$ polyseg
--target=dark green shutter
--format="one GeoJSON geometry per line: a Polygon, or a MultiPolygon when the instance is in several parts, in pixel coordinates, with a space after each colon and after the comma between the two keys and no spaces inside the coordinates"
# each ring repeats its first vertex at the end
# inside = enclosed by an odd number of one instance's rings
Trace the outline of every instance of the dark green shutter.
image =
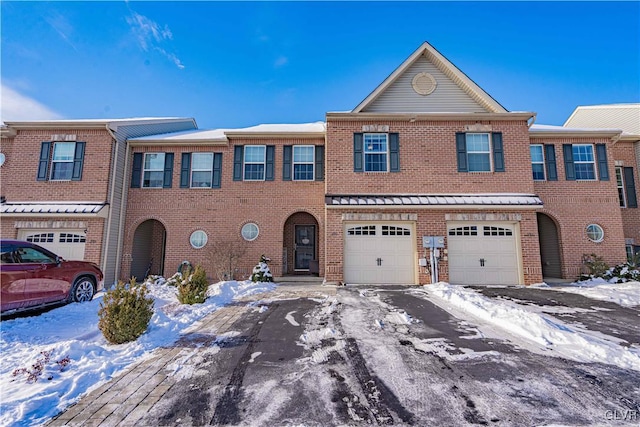
{"type": "Polygon", "coordinates": [[[319,145],[315,147],[315,181],[324,181],[324,146],[319,145]]]}
{"type": "Polygon", "coordinates": [[[190,169],[191,153],[182,153],[181,160],[180,183],[180,188],[189,188],[190,184],[190,169]]]}
{"type": "Polygon", "coordinates": [[[627,198],[627,208],[637,208],[637,198],[636,194],[634,174],[633,167],[624,167],[623,170],[625,187],[625,191],[627,198]]]}
{"type": "Polygon", "coordinates": [[[234,148],[234,155],[233,178],[234,181],[242,181],[243,177],[243,146],[237,144],[234,148]]]}
{"type": "Polygon", "coordinates": [[[466,134],[459,131],[456,135],[456,144],[457,158],[458,172],[468,172],[467,158],[466,147],[466,134]]]}
{"type": "Polygon", "coordinates": [[[213,168],[213,173],[212,188],[221,188],[221,182],[222,160],[222,153],[214,153],[213,168]]]}
{"type": "Polygon", "coordinates": [[[131,188],[140,188],[141,186],[142,165],[143,161],[143,153],[134,153],[132,171],[131,184],[131,188]]]}
{"type": "Polygon", "coordinates": [[[354,133],[354,172],[363,172],[363,133],[354,133]]]}
{"type": "Polygon", "coordinates": [[[266,147],[266,153],[265,176],[265,181],[274,181],[274,170],[275,150],[275,146],[270,145],[266,147]]]}
{"type": "Polygon", "coordinates": [[[573,159],[573,153],[571,144],[563,144],[563,152],[565,168],[565,172],[566,180],[576,180],[575,169],[573,159]]]}
{"type": "Polygon", "coordinates": [[[400,172],[399,147],[399,133],[389,133],[389,142],[390,164],[390,172],[400,172]]]}
{"type": "Polygon", "coordinates": [[[165,153],[164,178],[163,176],[163,188],[171,188],[172,184],[173,167],[174,153],[165,153]]]}
{"type": "Polygon", "coordinates": [[[496,132],[492,134],[493,156],[494,160],[494,172],[505,172],[504,156],[503,149],[503,141],[501,132],[496,132]]]}
{"type": "Polygon", "coordinates": [[[37,176],[37,181],[46,181],[48,178],[49,163],[51,142],[42,142],[40,155],[37,176]]]}
{"type": "Polygon", "coordinates": [[[599,177],[600,181],[609,181],[610,177],[609,178],[608,164],[607,153],[605,144],[596,144],[596,152],[597,156],[598,168],[599,177]]]}
{"type": "Polygon", "coordinates": [[[545,155],[545,159],[547,176],[547,181],[556,181],[558,180],[556,160],[555,149],[555,145],[551,144],[544,144],[545,155]]]}
{"type": "Polygon", "coordinates": [[[292,180],[292,145],[284,145],[283,148],[283,173],[282,177],[283,181],[288,181],[292,180]]]}
{"type": "Polygon", "coordinates": [[[82,176],[83,166],[83,161],[85,149],[85,142],[76,142],[75,147],[74,160],[73,164],[73,168],[71,180],[77,181],[81,180],[82,176]]]}

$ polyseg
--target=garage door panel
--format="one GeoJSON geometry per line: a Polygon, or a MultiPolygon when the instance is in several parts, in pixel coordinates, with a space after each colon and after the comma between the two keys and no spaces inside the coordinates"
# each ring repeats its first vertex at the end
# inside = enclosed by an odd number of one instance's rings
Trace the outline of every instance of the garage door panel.
{"type": "Polygon", "coordinates": [[[516,240],[515,225],[507,223],[475,224],[462,225],[449,223],[448,228],[448,239],[449,279],[451,283],[468,284],[519,284],[519,257],[516,240]]]}
{"type": "Polygon", "coordinates": [[[412,225],[404,223],[365,223],[345,225],[344,280],[348,283],[371,284],[415,284],[416,259],[415,252],[415,239],[412,225]]]}

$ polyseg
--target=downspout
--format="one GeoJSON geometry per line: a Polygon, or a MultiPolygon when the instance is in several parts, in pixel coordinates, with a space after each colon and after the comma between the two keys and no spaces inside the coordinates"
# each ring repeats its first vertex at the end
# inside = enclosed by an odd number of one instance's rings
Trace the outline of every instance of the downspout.
{"type": "Polygon", "coordinates": [[[528,125],[527,123],[528,128],[532,128],[531,127],[535,122],[537,113],[533,113],[532,117],[528,120],[528,125]]]}

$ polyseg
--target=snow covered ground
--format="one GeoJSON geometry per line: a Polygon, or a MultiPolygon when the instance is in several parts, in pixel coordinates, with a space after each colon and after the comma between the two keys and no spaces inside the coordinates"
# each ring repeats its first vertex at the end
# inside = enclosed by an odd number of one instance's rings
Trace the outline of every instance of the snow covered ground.
{"type": "Polygon", "coordinates": [[[98,387],[118,374],[131,364],[149,356],[155,348],[172,344],[187,329],[206,315],[230,303],[235,299],[271,290],[277,286],[272,283],[260,283],[229,281],[210,285],[206,303],[188,306],[180,304],[176,298],[177,288],[161,284],[149,283],[150,294],[155,300],[155,311],[147,331],[135,342],[118,345],[109,345],[98,328],[98,312],[103,294],[98,294],[91,302],[71,304],[34,316],[1,321],[0,352],[2,356],[0,363],[0,425],[39,425],[76,401],[82,394],[98,387]],[[29,372],[20,372],[14,376],[14,371],[24,369],[33,373],[33,364],[43,365],[42,374],[29,380],[29,372]]]}
{"type": "MultiPolygon", "coordinates": [[[[567,322],[534,306],[523,305],[508,299],[488,297],[473,289],[442,283],[399,291],[428,300],[456,316],[464,327],[460,338],[470,345],[456,345],[440,337],[430,338],[413,334],[414,329],[429,335],[431,317],[419,320],[408,314],[400,298],[394,304],[380,298],[386,291],[341,292],[341,297],[317,301],[320,306],[313,316],[305,317],[294,308],[282,312],[284,324],[292,328],[305,328],[298,342],[308,353],[295,364],[286,364],[292,378],[302,378],[313,373],[316,380],[326,373],[325,364],[331,365],[337,376],[323,379],[346,397],[356,395],[357,381],[347,379],[345,385],[334,379],[349,376],[348,363],[366,363],[372,371],[363,377],[366,386],[369,376],[380,375],[406,404],[414,404],[414,410],[427,416],[429,408],[422,409],[425,387],[434,392],[443,385],[430,364],[442,359],[449,367],[464,363],[490,366],[517,363],[510,359],[524,355],[503,355],[498,350],[471,350],[471,343],[485,337],[504,340],[535,353],[585,364],[597,363],[619,368],[623,373],[640,371],[640,346],[567,322]],[[418,362],[425,364],[424,372],[416,370],[418,362]],[[438,358],[426,360],[424,354],[434,354],[438,358]]],[[[210,286],[205,304],[186,306],[178,303],[175,288],[158,283],[150,284],[150,293],[155,299],[155,312],[148,331],[134,343],[109,345],[97,327],[101,294],[89,303],[68,305],[34,316],[3,320],[0,324],[0,405],[0,425],[40,425],[93,389],[121,373],[127,366],[149,356],[155,348],[172,344],[206,315],[239,298],[275,289],[273,283],[222,282],[210,286]],[[28,371],[39,361],[43,366],[42,374],[34,381],[29,381],[28,372],[12,373],[23,368],[28,371]]],[[[593,299],[610,301],[626,307],[640,305],[640,282],[613,284],[590,282],[550,288],[559,291],[579,293],[593,299]]],[[[519,397],[523,387],[540,387],[532,396],[549,396],[545,389],[552,386],[561,391],[550,395],[560,402],[564,393],[558,384],[551,384],[557,371],[533,384],[534,372],[526,382],[508,378],[508,384],[490,382],[491,387],[503,388],[519,397]]],[[[453,388],[442,388],[442,396],[430,394],[434,407],[445,407],[468,398],[469,393],[451,397],[461,386],[453,376],[449,379],[453,388]]],[[[494,396],[479,380],[474,383],[479,410],[491,413],[492,397],[482,400],[481,395],[494,396]]],[[[284,393],[279,370],[269,389],[262,383],[255,385],[258,389],[284,393]]],[[[355,405],[353,420],[368,412],[350,400],[346,406],[355,405]]],[[[256,350],[251,356],[252,366],[256,365],[264,355],[256,350]]],[[[329,410],[334,406],[328,394],[325,404],[329,410]]],[[[263,410],[256,402],[251,402],[254,411],[263,410]]],[[[530,412],[544,409],[545,400],[530,412]]],[[[580,310],[572,307],[555,307],[567,311],[580,310]]],[[[263,393],[266,400],[273,399],[273,393],[263,393]]]]}
{"type": "MultiPolygon", "coordinates": [[[[483,296],[475,290],[442,282],[422,287],[430,300],[461,319],[475,320],[480,329],[490,336],[504,336],[505,331],[515,341],[531,351],[562,357],[581,362],[605,363],[640,372],[640,349],[637,345],[627,346],[621,345],[620,339],[568,324],[555,317],[521,305],[515,302],[483,296]]],[[[571,286],[554,289],[562,291],[579,293],[591,298],[616,302],[622,305],[640,305],[640,282],[630,282],[622,284],[612,284],[594,283],[587,287],[571,286]]]]}

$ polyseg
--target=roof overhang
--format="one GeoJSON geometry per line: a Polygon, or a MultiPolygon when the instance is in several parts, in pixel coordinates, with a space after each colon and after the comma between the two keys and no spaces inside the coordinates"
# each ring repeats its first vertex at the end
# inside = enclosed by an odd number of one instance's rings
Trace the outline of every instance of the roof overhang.
{"type": "Polygon", "coordinates": [[[316,139],[325,137],[325,132],[253,132],[231,131],[225,132],[226,136],[232,138],[255,139],[265,139],[267,138],[272,139],[276,138],[297,139],[316,139]]]}
{"type": "Polygon", "coordinates": [[[382,120],[407,121],[411,122],[416,121],[475,121],[479,120],[504,121],[517,121],[521,120],[526,121],[536,117],[536,113],[530,112],[486,113],[471,113],[449,112],[427,113],[363,113],[341,112],[327,112],[325,118],[337,121],[361,121],[382,120]]]}
{"type": "Polygon", "coordinates": [[[62,202],[58,203],[46,202],[13,202],[9,203],[4,203],[0,204],[0,212],[3,217],[55,217],[59,218],[66,217],[92,217],[107,218],[109,210],[109,203],[79,202],[62,202]]]}
{"type": "Polygon", "coordinates": [[[344,209],[364,208],[369,209],[392,209],[396,208],[441,209],[492,210],[516,209],[521,210],[538,210],[543,208],[543,202],[538,196],[529,194],[507,194],[497,193],[495,194],[402,194],[392,195],[325,195],[325,204],[327,208],[344,209]]]}
{"type": "Polygon", "coordinates": [[[179,122],[189,120],[195,124],[194,118],[185,118],[171,117],[165,118],[159,117],[157,118],[140,118],[118,119],[83,119],[61,120],[46,120],[24,121],[12,121],[4,122],[7,127],[17,130],[48,129],[88,129],[103,128],[107,127],[115,132],[119,126],[152,124],[174,122],[179,122]]]}
{"type": "Polygon", "coordinates": [[[545,130],[535,130],[531,127],[528,134],[532,138],[561,137],[568,137],[582,138],[586,137],[597,138],[609,138],[613,139],[620,135],[621,131],[619,130],[605,130],[595,129],[591,130],[583,129],[577,129],[555,130],[551,129],[545,130]]]}
{"type": "Polygon", "coordinates": [[[200,139],[196,138],[192,139],[166,139],[160,138],[138,139],[129,139],[128,144],[132,147],[136,147],[152,145],[180,146],[196,146],[200,145],[213,146],[224,146],[228,145],[229,140],[225,137],[221,138],[204,138],[200,139]]]}

